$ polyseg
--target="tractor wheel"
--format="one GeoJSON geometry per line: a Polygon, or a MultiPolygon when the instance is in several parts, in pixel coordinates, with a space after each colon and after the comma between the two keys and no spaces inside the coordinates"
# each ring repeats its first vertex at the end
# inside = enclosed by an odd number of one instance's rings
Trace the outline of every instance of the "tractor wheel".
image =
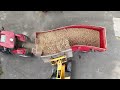
{"type": "Polygon", "coordinates": [[[34,54],[30,52],[32,51],[30,49],[26,49],[27,51],[28,52],[24,55],[27,57],[31,57],[35,55],[34,54]]]}
{"type": "Polygon", "coordinates": [[[72,65],[71,67],[72,63],[72,60],[69,60],[66,64],[66,70],[67,72],[71,72],[71,69],[72,65]]]}
{"type": "Polygon", "coordinates": [[[52,68],[52,77],[51,75],[50,79],[56,79],[57,69],[56,65],[55,67],[54,65],[52,68]]]}

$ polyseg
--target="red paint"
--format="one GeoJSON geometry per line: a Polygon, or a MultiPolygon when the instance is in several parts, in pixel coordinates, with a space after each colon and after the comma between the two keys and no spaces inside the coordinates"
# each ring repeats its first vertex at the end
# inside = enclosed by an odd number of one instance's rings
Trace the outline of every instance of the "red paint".
{"type": "Polygon", "coordinates": [[[25,55],[26,53],[26,49],[22,48],[18,48],[17,50],[10,51],[14,54],[25,55]]]}
{"type": "Polygon", "coordinates": [[[13,32],[9,31],[1,31],[0,34],[0,36],[3,35],[7,36],[6,37],[6,41],[4,42],[0,42],[0,45],[7,48],[14,48],[14,44],[15,34],[13,32]],[[10,41],[10,38],[14,39],[12,40],[14,41],[10,41]]]}
{"type": "Polygon", "coordinates": [[[17,35],[18,40],[22,41],[23,42],[27,41],[26,40],[25,35],[21,34],[15,34],[16,37],[17,35]]]}

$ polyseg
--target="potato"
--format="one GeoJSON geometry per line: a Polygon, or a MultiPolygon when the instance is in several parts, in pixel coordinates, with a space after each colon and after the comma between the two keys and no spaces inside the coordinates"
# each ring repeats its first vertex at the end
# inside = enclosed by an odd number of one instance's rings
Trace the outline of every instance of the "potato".
{"type": "Polygon", "coordinates": [[[69,28],[67,29],[59,30],[51,32],[41,33],[39,34],[37,39],[38,41],[38,50],[43,52],[43,56],[44,55],[54,54],[60,52],[64,50],[66,50],[70,48],[70,46],[77,45],[84,45],[93,46],[100,47],[100,38],[99,33],[98,31],[82,28],[69,28]]]}

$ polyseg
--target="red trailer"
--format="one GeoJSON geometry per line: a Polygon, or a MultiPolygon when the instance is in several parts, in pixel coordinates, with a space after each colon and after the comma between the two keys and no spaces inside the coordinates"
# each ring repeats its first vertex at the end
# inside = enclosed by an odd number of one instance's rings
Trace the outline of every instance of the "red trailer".
{"type": "MultiPolygon", "coordinates": [[[[71,48],[73,52],[76,51],[86,52],[91,51],[97,51],[102,52],[106,50],[107,48],[106,32],[106,29],[103,27],[98,26],[86,25],[69,25],[71,26],[67,26],[54,29],[46,31],[40,32],[36,32],[35,41],[35,46],[37,43],[38,37],[37,39],[38,34],[47,33],[56,31],[60,30],[64,30],[70,28],[83,28],[91,30],[94,30],[99,32],[100,43],[100,47],[85,45],[75,45],[71,46],[71,48]]],[[[40,56],[39,53],[36,48],[38,47],[36,46],[34,50],[36,51],[34,53],[38,56],[40,56]]],[[[55,54],[51,55],[43,56],[40,57],[45,57],[43,58],[52,56],[55,54]]],[[[68,52],[70,51],[71,52],[70,50],[65,51],[68,52]]]]}

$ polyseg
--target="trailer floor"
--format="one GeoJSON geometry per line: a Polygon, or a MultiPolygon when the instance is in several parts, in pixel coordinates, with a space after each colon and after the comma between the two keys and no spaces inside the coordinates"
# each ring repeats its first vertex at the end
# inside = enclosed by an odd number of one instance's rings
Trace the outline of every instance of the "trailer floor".
{"type": "MultiPolygon", "coordinates": [[[[30,11],[32,12],[20,11],[13,11],[15,12],[9,11],[1,11],[0,14],[0,25],[5,26],[3,27],[7,30],[11,30],[17,33],[21,33],[26,34],[31,37],[32,40],[34,36],[34,34],[33,33],[37,31],[48,30],[57,28],[63,26],[77,24],[82,24],[95,25],[102,26],[106,27],[107,31],[107,38],[108,50],[105,52],[99,53],[101,52],[96,52],[82,53],[76,52],[74,53],[74,57],[72,69],[72,78],[77,79],[116,79],[120,78],[120,58],[119,60],[120,54],[120,40],[117,40],[114,33],[113,21],[113,17],[118,17],[119,19],[120,13],[120,12],[102,11],[97,12],[93,11],[88,11],[90,12],[84,11],[62,11],[64,12],[51,11],[45,14],[45,15],[40,12],[30,11]],[[78,55],[81,55],[81,59],[79,59],[78,55]]],[[[51,66],[49,63],[45,63],[40,59],[36,57],[37,58],[25,58],[8,55],[5,55],[1,53],[0,56],[1,61],[4,74],[0,77],[3,79],[44,79],[48,78],[51,74],[51,66]]]]}

